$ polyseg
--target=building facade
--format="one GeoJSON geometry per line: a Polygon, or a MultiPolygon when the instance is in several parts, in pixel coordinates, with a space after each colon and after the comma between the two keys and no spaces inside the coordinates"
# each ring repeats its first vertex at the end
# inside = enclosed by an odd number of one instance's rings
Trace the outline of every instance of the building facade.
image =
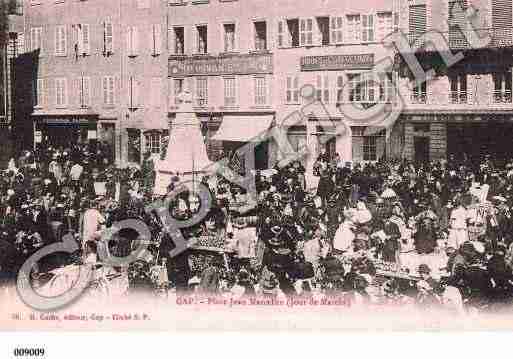
{"type": "MultiPolygon", "coordinates": [[[[23,93],[31,92],[30,100],[23,101],[16,115],[27,127],[22,133],[31,133],[32,145],[44,144],[67,145],[70,141],[101,143],[112,149],[112,158],[119,165],[140,162],[145,151],[158,157],[164,139],[172,129],[178,94],[186,88],[193,94],[196,114],[200,118],[209,156],[215,160],[231,152],[272,126],[284,127],[293,150],[307,148],[312,155],[301,159],[311,174],[316,154],[324,147],[331,154],[338,153],[345,162],[375,161],[384,158],[405,158],[420,161],[446,158],[448,154],[476,156],[486,152],[501,158],[510,155],[508,142],[513,132],[509,117],[512,108],[510,51],[513,33],[512,0],[411,0],[342,2],[331,0],[298,1],[182,0],[33,0],[25,2],[23,28],[20,33],[25,53],[20,57],[17,81],[23,93]],[[425,69],[435,68],[435,79],[415,85],[411,72],[395,48],[387,43],[386,36],[400,29],[410,41],[411,51],[425,69]],[[366,109],[380,108],[386,113],[400,105],[401,114],[393,127],[367,132],[379,119],[353,121],[344,109],[350,106],[366,109]],[[439,52],[422,38],[433,30],[442,35],[450,50],[463,52],[464,58],[452,66],[443,67],[439,52]],[[491,33],[491,41],[477,47],[466,38],[473,28],[481,35],[491,33]],[[366,74],[386,58],[396,62],[373,79],[366,74]],[[347,125],[350,136],[332,136],[341,122],[347,125]],[[465,19],[465,12],[471,6],[476,10],[470,26],[465,19]]],[[[273,141],[264,141],[255,148],[258,169],[274,165],[284,154],[273,141]]]]}
{"type": "MultiPolygon", "coordinates": [[[[364,108],[386,104],[393,106],[396,99],[391,84],[396,75],[392,67],[376,79],[360,80],[383,58],[394,58],[394,49],[384,46],[385,37],[399,28],[407,10],[406,1],[371,1],[345,2],[326,0],[306,1],[213,1],[180,1],[169,4],[169,37],[170,45],[169,78],[172,97],[185,86],[194,94],[197,112],[204,125],[210,153],[214,155],[231,150],[273,125],[285,127],[289,141],[295,151],[306,147],[312,155],[302,159],[310,174],[316,155],[324,146],[331,155],[337,151],[345,161],[375,161],[386,156],[400,156],[403,137],[400,126],[387,130],[393,139],[387,147],[386,130],[366,134],[366,127],[374,121],[353,123],[349,139],[334,135],[336,126],[344,119],[343,106],[350,104],[364,108]]],[[[272,142],[257,149],[257,167],[273,165],[284,154],[272,142]]],[[[173,99],[170,98],[170,117],[173,117],[173,99]]]]}
{"type": "Polygon", "coordinates": [[[24,120],[33,126],[33,145],[68,147],[70,143],[84,143],[101,144],[110,154],[112,161],[122,166],[130,162],[139,162],[153,131],[160,131],[168,129],[166,97],[163,88],[167,67],[166,43],[164,35],[167,21],[166,2],[158,0],[121,0],[111,1],[89,0],[32,0],[25,3],[25,59],[20,64],[19,72],[31,73],[32,81],[27,80],[21,87],[31,87],[25,93],[32,91],[31,102],[24,104],[24,120]]]}
{"type": "Polygon", "coordinates": [[[403,63],[400,83],[408,104],[401,118],[404,125],[404,157],[419,161],[443,159],[450,155],[459,158],[479,159],[488,154],[499,160],[505,160],[513,154],[511,143],[513,135],[512,109],[512,47],[513,41],[512,0],[461,0],[453,1],[431,0],[415,0],[409,2],[407,15],[409,38],[412,44],[416,41],[420,48],[415,53],[424,70],[435,69],[435,79],[418,86],[413,85],[413,79],[403,63]],[[441,58],[432,46],[422,46],[424,42],[422,35],[433,31],[443,36],[450,51],[455,55],[461,54],[462,58],[450,67],[441,66],[441,58]],[[466,11],[472,8],[474,16],[465,21],[466,11]]]}

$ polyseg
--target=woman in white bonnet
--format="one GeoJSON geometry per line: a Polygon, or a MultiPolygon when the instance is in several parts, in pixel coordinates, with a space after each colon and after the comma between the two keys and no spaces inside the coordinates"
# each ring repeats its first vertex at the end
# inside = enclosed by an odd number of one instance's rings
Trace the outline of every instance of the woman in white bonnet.
{"type": "Polygon", "coordinates": [[[365,224],[371,221],[372,217],[371,213],[367,208],[364,201],[358,201],[356,207],[357,210],[356,215],[356,220],[358,224],[365,224]]]}
{"type": "Polygon", "coordinates": [[[334,239],[333,244],[334,249],[340,251],[344,252],[348,251],[352,248],[353,242],[355,238],[355,234],[353,231],[355,228],[355,223],[357,220],[357,211],[353,209],[349,209],[344,212],[345,219],[336,231],[334,239]]]}

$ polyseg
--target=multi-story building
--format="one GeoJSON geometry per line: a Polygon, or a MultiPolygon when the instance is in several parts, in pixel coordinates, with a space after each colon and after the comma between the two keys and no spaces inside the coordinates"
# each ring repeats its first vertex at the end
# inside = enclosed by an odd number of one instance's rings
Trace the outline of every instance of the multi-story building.
{"type": "MultiPolygon", "coordinates": [[[[208,142],[209,153],[214,157],[221,150],[231,150],[248,141],[273,124],[286,127],[289,141],[296,151],[305,146],[315,155],[303,159],[309,174],[320,146],[325,146],[330,153],[338,152],[344,160],[374,161],[386,155],[396,155],[400,150],[402,136],[397,134],[393,145],[386,146],[385,131],[375,132],[370,136],[365,135],[366,122],[361,122],[352,128],[352,135],[348,140],[337,136],[323,144],[322,138],[333,134],[344,115],[340,108],[347,103],[365,107],[381,103],[394,103],[394,96],[391,84],[394,75],[392,71],[382,73],[379,80],[362,81],[359,75],[372,69],[377,62],[386,57],[394,58],[394,50],[383,45],[383,38],[400,27],[403,1],[372,1],[344,2],[329,0],[299,1],[237,1],[209,0],[203,1],[177,1],[169,4],[169,37],[170,45],[169,78],[171,91],[170,112],[172,119],[174,102],[172,96],[187,86],[194,96],[197,114],[202,120],[208,142]],[[311,111],[312,100],[320,100],[324,105],[324,112],[311,111]],[[303,116],[295,116],[296,111],[303,111],[303,116]]],[[[272,165],[280,158],[280,151],[271,142],[257,146],[257,167],[272,165]]]]}
{"type": "MultiPolygon", "coordinates": [[[[213,160],[251,140],[264,130],[274,125],[287,127],[288,139],[295,150],[306,146],[313,155],[303,160],[310,174],[316,152],[322,147],[348,161],[374,161],[386,156],[422,160],[446,158],[447,154],[477,154],[485,152],[500,156],[509,155],[507,144],[512,133],[508,115],[512,109],[510,49],[513,41],[512,0],[456,0],[412,0],[340,2],[331,0],[297,1],[167,0],[33,0],[26,3],[23,33],[26,54],[21,56],[18,83],[33,94],[31,101],[22,101],[25,108],[17,113],[34,130],[33,141],[65,145],[69,141],[87,141],[108,143],[118,164],[139,162],[145,150],[157,155],[177,109],[177,94],[187,88],[193,93],[196,114],[201,120],[209,154],[213,160]],[[394,48],[383,43],[386,36],[399,29],[418,44],[424,34],[436,30],[444,36],[452,50],[463,51],[464,59],[450,67],[439,66],[441,58],[430,44],[414,51],[423,68],[436,67],[436,78],[414,86],[411,73],[403,62],[399,61],[375,78],[366,79],[365,74],[385,58],[399,59],[394,48]],[[397,106],[400,93],[403,112],[393,127],[368,134],[366,128],[377,121],[350,121],[343,110],[348,104],[363,108],[397,106]],[[490,33],[493,40],[477,49],[466,40],[469,30],[463,14],[470,4],[477,10],[472,22],[479,34],[490,33]],[[350,125],[351,137],[331,136],[340,122],[350,125]],[[311,106],[323,103],[321,112],[311,106]]],[[[272,140],[256,146],[257,167],[269,167],[283,155],[272,140]]]]}
{"type": "Polygon", "coordinates": [[[13,71],[13,61],[18,55],[23,43],[23,4],[22,0],[12,0],[1,3],[3,20],[1,21],[7,24],[6,28],[1,29],[6,32],[1,34],[0,77],[0,166],[6,164],[13,151],[12,144],[12,131],[14,110],[13,107],[13,91],[12,83],[14,74],[13,71]]]}
{"type": "Polygon", "coordinates": [[[462,54],[463,58],[450,67],[444,66],[439,53],[431,46],[425,46],[416,51],[417,58],[424,69],[434,69],[436,73],[435,79],[416,86],[412,84],[413,78],[405,70],[399,83],[407,97],[407,105],[401,118],[404,128],[404,154],[406,158],[420,160],[444,159],[449,155],[461,158],[477,159],[488,154],[499,160],[511,157],[513,150],[511,143],[513,137],[512,62],[513,29],[511,0],[415,0],[409,2],[406,19],[411,43],[417,40],[417,45],[425,40],[421,36],[427,33],[441,34],[447,45],[445,51],[449,50],[455,55],[462,54]],[[471,6],[475,15],[466,19],[471,6]]]}
{"type": "Polygon", "coordinates": [[[33,142],[35,146],[42,144],[67,147],[72,142],[101,143],[118,165],[124,165],[130,162],[140,162],[142,154],[147,149],[156,153],[153,132],[168,129],[167,116],[166,93],[163,89],[167,72],[167,50],[165,38],[167,19],[165,0],[118,0],[112,1],[90,0],[32,0],[25,3],[25,55],[19,63],[19,73],[31,74],[18,82],[18,86],[32,92],[31,101],[25,101],[20,116],[33,127],[33,142]]]}

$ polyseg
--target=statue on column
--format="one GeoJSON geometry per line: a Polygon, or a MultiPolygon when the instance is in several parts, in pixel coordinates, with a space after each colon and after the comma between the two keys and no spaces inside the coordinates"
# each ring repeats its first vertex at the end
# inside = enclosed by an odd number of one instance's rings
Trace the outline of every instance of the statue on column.
{"type": "Polygon", "coordinates": [[[193,98],[192,93],[187,89],[183,89],[177,96],[178,102],[178,108],[177,113],[190,113],[194,112],[193,107],[193,98]]]}

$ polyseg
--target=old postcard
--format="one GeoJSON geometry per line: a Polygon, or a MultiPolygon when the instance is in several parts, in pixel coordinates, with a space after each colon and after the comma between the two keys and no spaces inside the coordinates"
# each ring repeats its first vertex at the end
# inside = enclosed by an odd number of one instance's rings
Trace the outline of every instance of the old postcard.
{"type": "Polygon", "coordinates": [[[509,330],[513,328],[513,95],[513,0],[369,0],[351,1],[317,0],[3,0],[1,5],[0,161],[0,331],[132,330],[136,331],[231,330],[509,330]]]}

